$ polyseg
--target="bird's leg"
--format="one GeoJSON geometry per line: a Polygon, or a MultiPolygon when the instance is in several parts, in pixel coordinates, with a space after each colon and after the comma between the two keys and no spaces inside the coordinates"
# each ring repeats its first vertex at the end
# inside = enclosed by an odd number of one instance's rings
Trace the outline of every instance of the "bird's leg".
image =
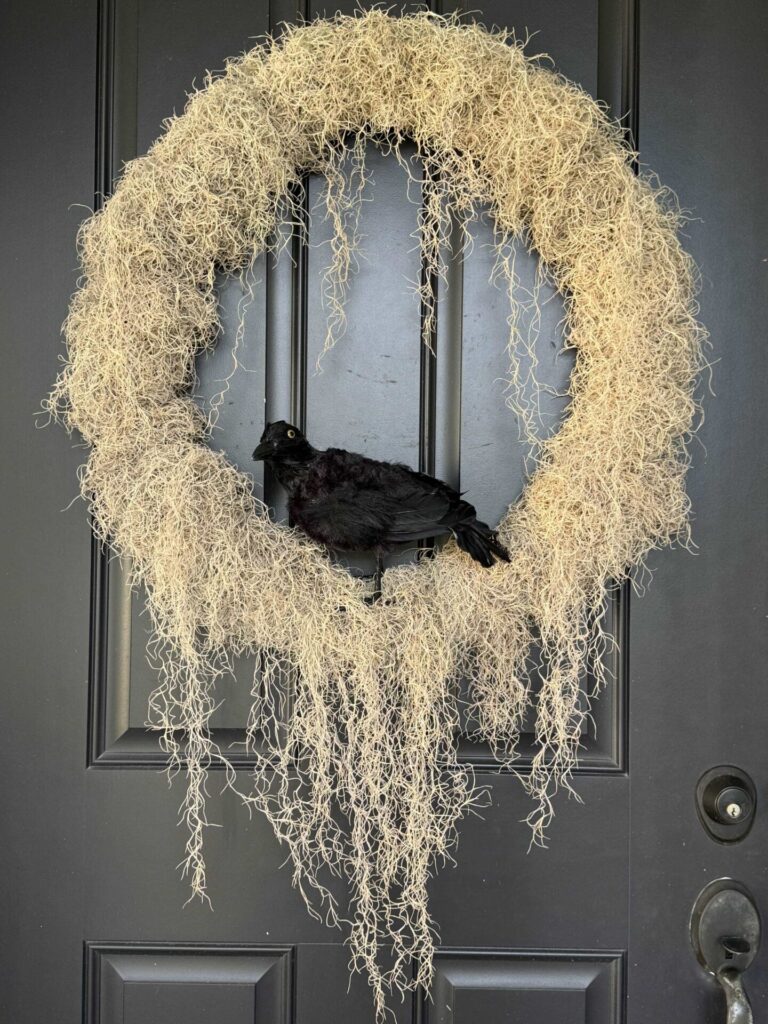
{"type": "Polygon", "coordinates": [[[376,571],[374,579],[374,586],[373,603],[377,603],[381,599],[382,593],[382,578],[384,569],[383,560],[383,555],[381,551],[377,551],[376,558],[376,571]]]}
{"type": "Polygon", "coordinates": [[[374,582],[374,586],[373,593],[369,595],[364,599],[366,603],[372,606],[378,603],[382,595],[382,576],[384,571],[383,558],[383,554],[377,551],[376,556],[376,570],[373,578],[374,582]]]}

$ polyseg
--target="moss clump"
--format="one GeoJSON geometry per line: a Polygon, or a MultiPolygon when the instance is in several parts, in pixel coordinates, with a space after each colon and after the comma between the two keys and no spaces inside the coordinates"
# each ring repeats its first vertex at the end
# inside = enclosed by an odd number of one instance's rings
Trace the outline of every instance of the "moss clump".
{"type": "Polygon", "coordinates": [[[298,27],[242,56],[193,98],[147,155],[129,164],[111,200],[81,228],[82,281],[65,324],[69,358],[50,398],[50,409],[92,446],[81,480],[98,532],[131,561],[134,583],[145,584],[163,676],[150,709],[174,765],[186,764],[187,867],[194,892],[204,896],[205,773],[212,761],[225,758],[207,735],[216,679],[242,651],[261,652],[249,732],[266,740],[246,800],[265,812],[292,855],[296,883],[315,912],[348,926],[352,964],[369,975],[381,1017],[387,991],[431,982],[434,931],[427,904],[427,882],[436,862],[450,855],[457,821],[477,797],[470,770],[456,764],[457,678],[469,675],[478,735],[510,760],[530,696],[528,664],[535,636],[545,681],[535,710],[538,751],[527,783],[534,798],[531,825],[540,838],[552,814],[551,797],[574,765],[585,708],[578,702],[579,678],[604,641],[599,624],[607,588],[647,553],[685,531],[688,504],[683,486],[702,334],[695,320],[692,265],[676,240],[677,216],[661,189],[634,175],[619,131],[585,92],[533,61],[506,34],[425,14],[396,18],[379,11],[298,27]],[[324,174],[337,233],[328,288],[333,332],[343,321],[342,301],[354,243],[348,229],[355,193],[339,183],[340,152],[351,137],[361,176],[364,145],[371,138],[398,151],[402,141],[414,142],[427,171],[420,240],[427,263],[438,272],[448,217],[469,218],[478,204],[489,204],[495,217],[501,266],[516,236],[534,247],[567,301],[567,343],[576,350],[569,417],[557,435],[541,443],[529,487],[499,525],[513,561],[485,572],[450,543],[433,558],[386,573],[384,602],[368,607],[361,584],[300,534],[272,522],[244,475],[204,444],[208,427],[188,394],[196,356],[217,334],[214,268],[240,269],[268,244],[284,203],[308,172],[324,174]],[[337,908],[323,880],[326,868],[349,882],[350,907],[337,908]],[[284,706],[286,677],[293,683],[289,715],[284,706]],[[384,968],[379,944],[393,952],[384,968]]]}

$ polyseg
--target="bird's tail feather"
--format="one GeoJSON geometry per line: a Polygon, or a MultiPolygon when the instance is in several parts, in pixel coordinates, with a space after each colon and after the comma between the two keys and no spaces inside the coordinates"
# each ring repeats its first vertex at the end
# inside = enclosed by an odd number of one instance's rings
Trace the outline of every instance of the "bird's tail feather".
{"type": "Polygon", "coordinates": [[[509,553],[498,539],[497,534],[486,525],[478,520],[474,520],[460,525],[455,528],[455,536],[458,546],[484,567],[489,569],[498,560],[506,562],[510,561],[509,553]]]}

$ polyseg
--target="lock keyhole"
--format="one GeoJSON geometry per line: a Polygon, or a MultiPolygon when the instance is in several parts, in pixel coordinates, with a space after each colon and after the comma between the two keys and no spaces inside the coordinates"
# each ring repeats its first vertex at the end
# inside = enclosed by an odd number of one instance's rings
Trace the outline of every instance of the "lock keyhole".
{"type": "Polygon", "coordinates": [[[725,959],[729,961],[733,960],[735,956],[745,956],[751,952],[751,945],[746,939],[734,936],[720,938],[720,942],[725,952],[725,959]]]}

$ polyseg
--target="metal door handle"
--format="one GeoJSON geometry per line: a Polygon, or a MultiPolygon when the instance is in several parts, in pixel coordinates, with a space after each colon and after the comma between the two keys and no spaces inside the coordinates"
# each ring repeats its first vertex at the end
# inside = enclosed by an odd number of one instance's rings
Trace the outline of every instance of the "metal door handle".
{"type": "Polygon", "coordinates": [[[754,1024],[752,1010],[742,982],[742,976],[754,959],[760,944],[760,918],[752,896],[744,885],[731,879],[723,878],[707,884],[695,901],[690,920],[690,935],[692,946],[701,965],[718,980],[725,994],[727,1014],[726,1024],[754,1024]]]}
{"type": "Polygon", "coordinates": [[[726,1024],[754,1024],[753,1016],[750,1004],[743,986],[741,973],[733,968],[724,968],[716,976],[725,992],[727,1012],[726,1024]]]}

